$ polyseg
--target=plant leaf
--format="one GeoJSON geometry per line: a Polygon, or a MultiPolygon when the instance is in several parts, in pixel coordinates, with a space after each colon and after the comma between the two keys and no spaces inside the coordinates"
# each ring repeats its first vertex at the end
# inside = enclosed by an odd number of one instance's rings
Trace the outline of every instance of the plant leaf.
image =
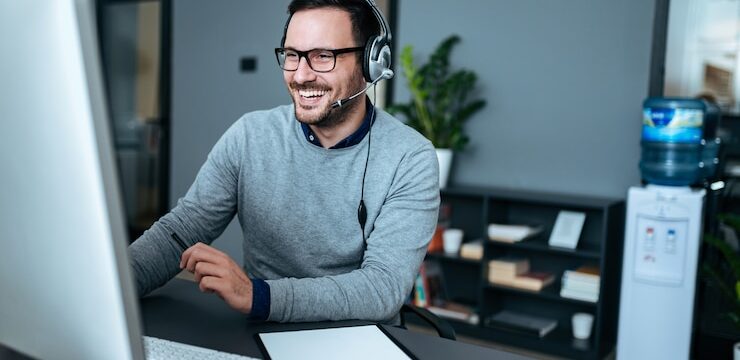
{"type": "Polygon", "coordinates": [[[714,247],[719,250],[729,264],[732,270],[733,274],[736,279],[740,278],[740,255],[733,249],[724,241],[710,234],[705,234],[705,241],[714,247]]]}
{"type": "Polygon", "coordinates": [[[403,48],[400,57],[400,63],[412,98],[408,103],[391,105],[387,110],[394,114],[402,114],[406,119],[406,124],[418,131],[430,140],[438,148],[450,148],[456,150],[462,150],[470,139],[464,134],[463,123],[485,106],[486,102],[482,100],[469,101],[468,96],[475,87],[477,76],[470,70],[460,70],[450,73],[450,57],[453,49],[460,41],[460,37],[453,34],[442,41],[429,56],[427,62],[417,67],[414,62],[413,47],[408,44],[403,48]]]}

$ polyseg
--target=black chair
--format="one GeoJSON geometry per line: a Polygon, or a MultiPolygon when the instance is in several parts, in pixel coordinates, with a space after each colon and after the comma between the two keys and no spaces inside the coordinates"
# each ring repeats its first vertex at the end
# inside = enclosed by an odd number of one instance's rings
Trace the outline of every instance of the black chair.
{"type": "Polygon", "coordinates": [[[426,309],[409,304],[404,304],[400,311],[401,327],[406,328],[406,317],[412,314],[418,317],[435,329],[440,337],[456,341],[455,329],[447,322],[426,309]]]}

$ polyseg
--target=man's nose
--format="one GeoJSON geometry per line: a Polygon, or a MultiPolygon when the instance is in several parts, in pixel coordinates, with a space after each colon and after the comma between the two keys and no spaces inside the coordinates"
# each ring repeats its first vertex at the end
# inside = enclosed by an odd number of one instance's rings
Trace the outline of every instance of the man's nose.
{"type": "Polygon", "coordinates": [[[299,65],[295,72],[294,81],[300,84],[316,80],[316,73],[311,68],[308,63],[308,60],[303,56],[299,61],[299,65]]]}

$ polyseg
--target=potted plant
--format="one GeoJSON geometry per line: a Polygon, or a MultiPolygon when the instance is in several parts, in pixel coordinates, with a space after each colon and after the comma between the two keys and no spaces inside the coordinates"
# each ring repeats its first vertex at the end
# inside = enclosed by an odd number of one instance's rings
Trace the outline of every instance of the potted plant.
{"type": "MultiPolygon", "coordinates": [[[[728,309],[721,316],[729,320],[734,326],[735,330],[740,331],[740,255],[737,250],[733,249],[724,239],[709,234],[705,234],[704,239],[710,246],[720,254],[722,260],[718,261],[704,261],[702,268],[706,280],[708,284],[716,288],[724,297],[728,304],[728,309]]],[[[731,229],[736,234],[740,234],[740,216],[732,214],[724,214],[719,216],[720,221],[731,229]]],[[[735,360],[740,360],[740,342],[736,342],[733,347],[733,356],[735,360]]]]}
{"type": "Polygon", "coordinates": [[[452,49],[460,40],[459,36],[453,35],[441,42],[425,64],[419,66],[415,64],[412,45],[405,45],[400,56],[401,67],[412,97],[408,103],[394,104],[387,109],[391,113],[404,115],[407,124],[418,131],[432,142],[436,149],[440,165],[440,189],[446,186],[451,164],[453,151],[463,150],[469,140],[463,130],[464,123],[475,113],[484,108],[486,101],[479,99],[473,100],[469,98],[471,91],[475,88],[477,77],[473,71],[463,69],[451,72],[449,59],[452,49]]]}

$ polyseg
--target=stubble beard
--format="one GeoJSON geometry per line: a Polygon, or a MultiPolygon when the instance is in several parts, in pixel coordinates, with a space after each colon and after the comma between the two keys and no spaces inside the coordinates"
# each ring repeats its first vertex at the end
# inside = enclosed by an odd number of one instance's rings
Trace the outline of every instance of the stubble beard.
{"type": "MultiPolygon", "coordinates": [[[[362,102],[355,98],[345,105],[334,108],[331,106],[337,101],[335,100],[325,106],[322,112],[317,117],[307,117],[299,114],[299,101],[294,98],[294,108],[296,118],[302,123],[320,128],[331,128],[339,125],[349,118],[347,115],[355,111],[362,102]]],[[[301,88],[301,86],[293,83],[290,88],[297,90],[301,88]]],[[[355,94],[364,88],[364,85],[352,91],[351,94],[355,94]]],[[[296,91],[293,96],[296,97],[301,97],[296,91]]],[[[362,95],[358,95],[358,97],[362,97],[362,95]]],[[[345,95],[342,99],[346,98],[345,95]]]]}

